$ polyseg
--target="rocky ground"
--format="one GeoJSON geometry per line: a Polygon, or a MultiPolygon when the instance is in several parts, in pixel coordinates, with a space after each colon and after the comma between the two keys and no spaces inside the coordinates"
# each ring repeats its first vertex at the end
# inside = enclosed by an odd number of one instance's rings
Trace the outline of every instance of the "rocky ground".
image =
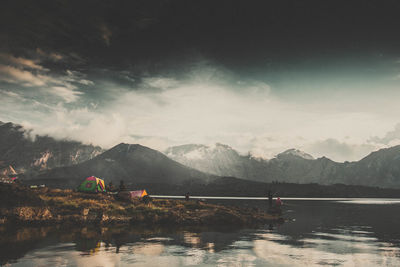
{"type": "Polygon", "coordinates": [[[247,226],[268,223],[275,221],[282,220],[279,216],[269,214],[258,209],[249,209],[211,204],[192,200],[166,200],[154,199],[147,204],[140,200],[126,201],[118,200],[114,195],[104,194],[94,194],[75,192],[71,190],[49,189],[50,188],[33,189],[13,184],[0,184],[0,224],[35,224],[44,225],[57,223],[79,225],[94,224],[98,225],[121,224],[168,225],[209,226],[224,225],[247,226]]]}

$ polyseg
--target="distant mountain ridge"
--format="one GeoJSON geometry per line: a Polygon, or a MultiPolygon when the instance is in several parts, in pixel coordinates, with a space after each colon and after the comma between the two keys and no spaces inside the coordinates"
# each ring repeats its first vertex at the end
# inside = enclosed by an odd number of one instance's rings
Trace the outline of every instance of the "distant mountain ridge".
{"type": "Polygon", "coordinates": [[[39,172],[57,167],[74,165],[90,159],[102,153],[103,149],[97,146],[87,145],[75,141],[61,140],[57,140],[48,136],[35,136],[33,141],[26,136],[30,133],[21,126],[11,123],[0,122],[0,165],[12,165],[18,173],[25,173],[25,175],[34,175],[39,172]]]}
{"type": "Polygon", "coordinates": [[[340,183],[351,185],[359,185],[385,187],[393,187],[400,188],[400,146],[397,146],[373,152],[361,160],[356,162],[349,162],[341,163],[335,162],[325,157],[314,159],[311,155],[296,149],[290,149],[269,160],[257,159],[249,155],[243,156],[233,149],[225,145],[217,144],[214,148],[201,145],[190,144],[168,148],[165,152],[171,158],[186,165],[202,171],[221,176],[231,176],[253,181],[266,182],[311,183],[317,183],[326,185],[340,183]]]}
{"type": "Polygon", "coordinates": [[[229,146],[217,143],[214,147],[210,147],[203,145],[191,144],[168,148],[164,153],[169,157],[185,165],[199,170],[203,172],[209,173],[221,176],[230,176],[242,178],[252,177],[253,170],[262,166],[256,161],[249,160],[249,156],[242,156],[236,151],[229,146]]]}

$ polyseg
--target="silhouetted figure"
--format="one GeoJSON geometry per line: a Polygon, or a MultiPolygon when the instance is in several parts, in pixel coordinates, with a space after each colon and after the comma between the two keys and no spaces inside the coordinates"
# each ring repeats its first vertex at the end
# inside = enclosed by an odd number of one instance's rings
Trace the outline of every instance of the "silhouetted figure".
{"type": "Polygon", "coordinates": [[[125,191],[127,189],[125,185],[123,180],[121,180],[120,183],[119,187],[119,191],[125,191]]]}
{"type": "Polygon", "coordinates": [[[273,196],[270,190],[268,190],[268,200],[269,208],[271,208],[273,204],[273,196]]]}
{"type": "Polygon", "coordinates": [[[188,201],[190,197],[190,195],[188,191],[185,195],[185,200],[188,201]]]}
{"type": "Polygon", "coordinates": [[[109,183],[106,189],[108,192],[114,192],[115,190],[115,188],[112,182],[109,182],[109,183]]]}
{"type": "Polygon", "coordinates": [[[150,196],[148,195],[144,195],[146,196],[143,196],[142,200],[145,204],[149,204],[151,201],[152,200],[150,196]]]}

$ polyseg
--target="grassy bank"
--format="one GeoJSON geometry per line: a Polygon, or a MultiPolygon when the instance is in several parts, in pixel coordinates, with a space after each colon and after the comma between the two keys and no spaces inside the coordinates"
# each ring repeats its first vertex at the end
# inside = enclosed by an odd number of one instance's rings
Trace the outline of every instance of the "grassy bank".
{"type": "Polygon", "coordinates": [[[76,192],[72,190],[51,189],[47,188],[34,190],[16,185],[1,184],[0,189],[0,224],[38,224],[42,225],[58,223],[79,225],[92,224],[106,225],[113,224],[127,224],[201,226],[226,225],[248,226],[266,223],[279,220],[278,216],[268,214],[258,209],[241,208],[211,204],[192,200],[188,201],[182,200],[165,200],[155,199],[147,204],[138,199],[131,201],[123,201],[116,198],[112,195],[104,194],[92,194],[76,192]]]}

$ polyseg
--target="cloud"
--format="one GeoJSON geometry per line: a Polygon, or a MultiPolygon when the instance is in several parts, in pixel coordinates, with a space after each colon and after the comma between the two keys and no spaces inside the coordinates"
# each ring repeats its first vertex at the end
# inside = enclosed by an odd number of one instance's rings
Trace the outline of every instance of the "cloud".
{"type": "Polygon", "coordinates": [[[0,65],[0,80],[2,80],[11,83],[15,83],[20,84],[24,86],[41,86],[45,85],[46,76],[38,75],[26,70],[22,70],[15,67],[3,65],[0,65]]]}
{"type": "Polygon", "coordinates": [[[90,81],[84,80],[80,80],[76,81],[67,76],[65,77],[53,77],[49,75],[38,74],[31,72],[27,70],[23,70],[10,66],[0,65],[0,81],[3,81],[27,87],[36,87],[39,92],[42,91],[48,94],[49,93],[56,96],[61,98],[68,103],[76,101],[83,93],[77,90],[76,86],[72,85],[72,82],[76,82],[87,85],[91,84],[90,81]]]}
{"type": "Polygon", "coordinates": [[[0,62],[4,62],[10,65],[12,65],[18,67],[33,69],[38,70],[45,70],[45,68],[38,64],[38,62],[34,60],[19,57],[15,57],[12,55],[8,54],[0,53],[0,62]]]}
{"type": "Polygon", "coordinates": [[[379,143],[392,146],[400,144],[400,123],[397,123],[394,127],[394,129],[386,133],[383,137],[375,136],[370,138],[369,141],[375,143],[379,143]]]}
{"type": "Polygon", "coordinates": [[[2,95],[2,99],[4,100],[4,99],[8,100],[12,99],[10,100],[21,100],[24,98],[21,95],[15,92],[0,89],[0,95],[2,95]]]}
{"type": "Polygon", "coordinates": [[[77,101],[83,93],[76,85],[87,86],[95,85],[92,81],[86,79],[84,75],[76,71],[66,70],[65,75],[59,75],[51,74],[49,70],[40,65],[40,61],[27,59],[6,54],[0,54],[0,81],[1,81],[18,86],[30,87],[37,91],[37,96],[41,94],[46,98],[49,94],[61,99],[65,102],[69,103],[77,101]]]}
{"type": "Polygon", "coordinates": [[[179,85],[179,82],[175,79],[171,78],[159,77],[153,77],[149,78],[146,78],[142,79],[142,86],[144,86],[146,88],[150,87],[151,88],[159,89],[164,90],[171,89],[179,85]]]}
{"type": "Polygon", "coordinates": [[[47,53],[41,49],[39,48],[37,48],[36,51],[37,54],[43,58],[48,59],[55,62],[63,60],[65,58],[61,54],[53,52],[47,53]]]}
{"type": "Polygon", "coordinates": [[[52,87],[52,93],[64,99],[66,101],[64,102],[70,103],[76,101],[79,97],[79,96],[83,94],[82,92],[77,91],[76,92],[74,87],[69,87],[56,86],[52,87]]]}
{"type": "Polygon", "coordinates": [[[106,148],[113,146],[121,142],[127,142],[132,143],[135,139],[129,136],[128,126],[129,124],[125,117],[117,112],[99,112],[95,109],[87,108],[89,107],[70,109],[61,104],[48,108],[47,116],[43,117],[37,116],[33,118],[27,114],[26,119],[20,122],[24,127],[31,129],[31,135],[49,135],[59,139],[76,140],[84,143],[100,145],[106,148]]]}
{"type": "Polygon", "coordinates": [[[303,147],[304,150],[318,157],[325,156],[333,160],[342,162],[345,161],[356,161],[366,156],[373,151],[379,149],[380,147],[376,145],[366,143],[356,144],[341,142],[333,138],[327,139],[307,144],[303,147]]]}
{"type": "Polygon", "coordinates": [[[85,78],[86,76],[79,72],[78,71],[66,70],[66,72],[67,76],[63,77],[62,80],[68,82],[72,82],[81,84],[86,85],[94,85],[94,82],[85,78]]]}
{"type": "MultiPolygon", "coordinates": [[[[242,112],[236,108],[244,103],[241,102],[242,95],[227,88],[205,81],[201,84],[187,80],[178,80],[171,78],[156,77],[143,80],[140,86],[147,87],[151,86],[157,90],[118,90],[107,89],[113,93],[113,99],[99,106],[94,104],[83,108],[68,109],[63,105],[56,106],[49,110],[45,120],[40,120],[33,123],[24,122],[26,126],[33,128],[36,134],[48,134],[60,138],[74,139],[88,143],[94,143],[107,147],[123,141],[130,142],[138,142],[162,150],[169,146],[193,141],[209,143],[216,142],[228,136],[238,137],[236,131],[232,134],[228,128],[241,128],[235,121],[242,112]],[[217,133],[217,137],[212,136],[217,133]]],[[[74,102],[79,95],[71,88],[52,86],[53,93],[61,96],[68,102],[74,102]]],[[[73,73],[69,72],[69,78],[75,77],[73,73]]],[[[261,100],[260,94],[257,98],[261,100]]],[[[107,86],[112,88],[112,84],[107,86]]],[[[253,101],[249,99],[245,101],[253,101]]]]}
{"type": "MultiPolygon", "coordinates": [[[[221,143],[229,145],[243,154],[250,152],[253,156],[271,158],[281,152],[291,148],[298,148],[316,157],[325,156],[337,161],[358,160],[370,152],[387,145],[377,142],[368,141],[373,136],[382,136],[397,118],[388,116],[384,113],[372,112],[369,99],[364,107],[362,96],[357,103],[339,102],[337,97],[294,102],[276,93],[276,89],[267,83],[256,80],[245,80],[217,68],[209,68],[202,66],[183,76],[163,75],[141,77],[135,76],[135,83],[119,83],[112,78],[119,73],[102,71],[102,78],[93,81],[83,73],[70,69],[61,74],[56,75],[49,72],[29,71],[35,77],[44,76],[44,85],[40,87],[33,86],[31,91],[36,93],[36,97],[30,97],[29,90],[15,90],[24,100],[12,100],[11,96],[2,102],[0,120],[11,119],[17,123],[22,123],[34,129],[36,134],[47,134],[60,138],[74,139],[86,143],[92,143],[108,148],[120,142],[139,143],[156,149],[163,150],[170,146],[191,143],[209,144],[221,143]],[[55,97],[64,101],[49,101],[50,94],[55,97]]],[[[127,70],[119,74],[134,77],[127,70]]],[[[15,92],[8,88],[2,91],[15,92]]]]}

